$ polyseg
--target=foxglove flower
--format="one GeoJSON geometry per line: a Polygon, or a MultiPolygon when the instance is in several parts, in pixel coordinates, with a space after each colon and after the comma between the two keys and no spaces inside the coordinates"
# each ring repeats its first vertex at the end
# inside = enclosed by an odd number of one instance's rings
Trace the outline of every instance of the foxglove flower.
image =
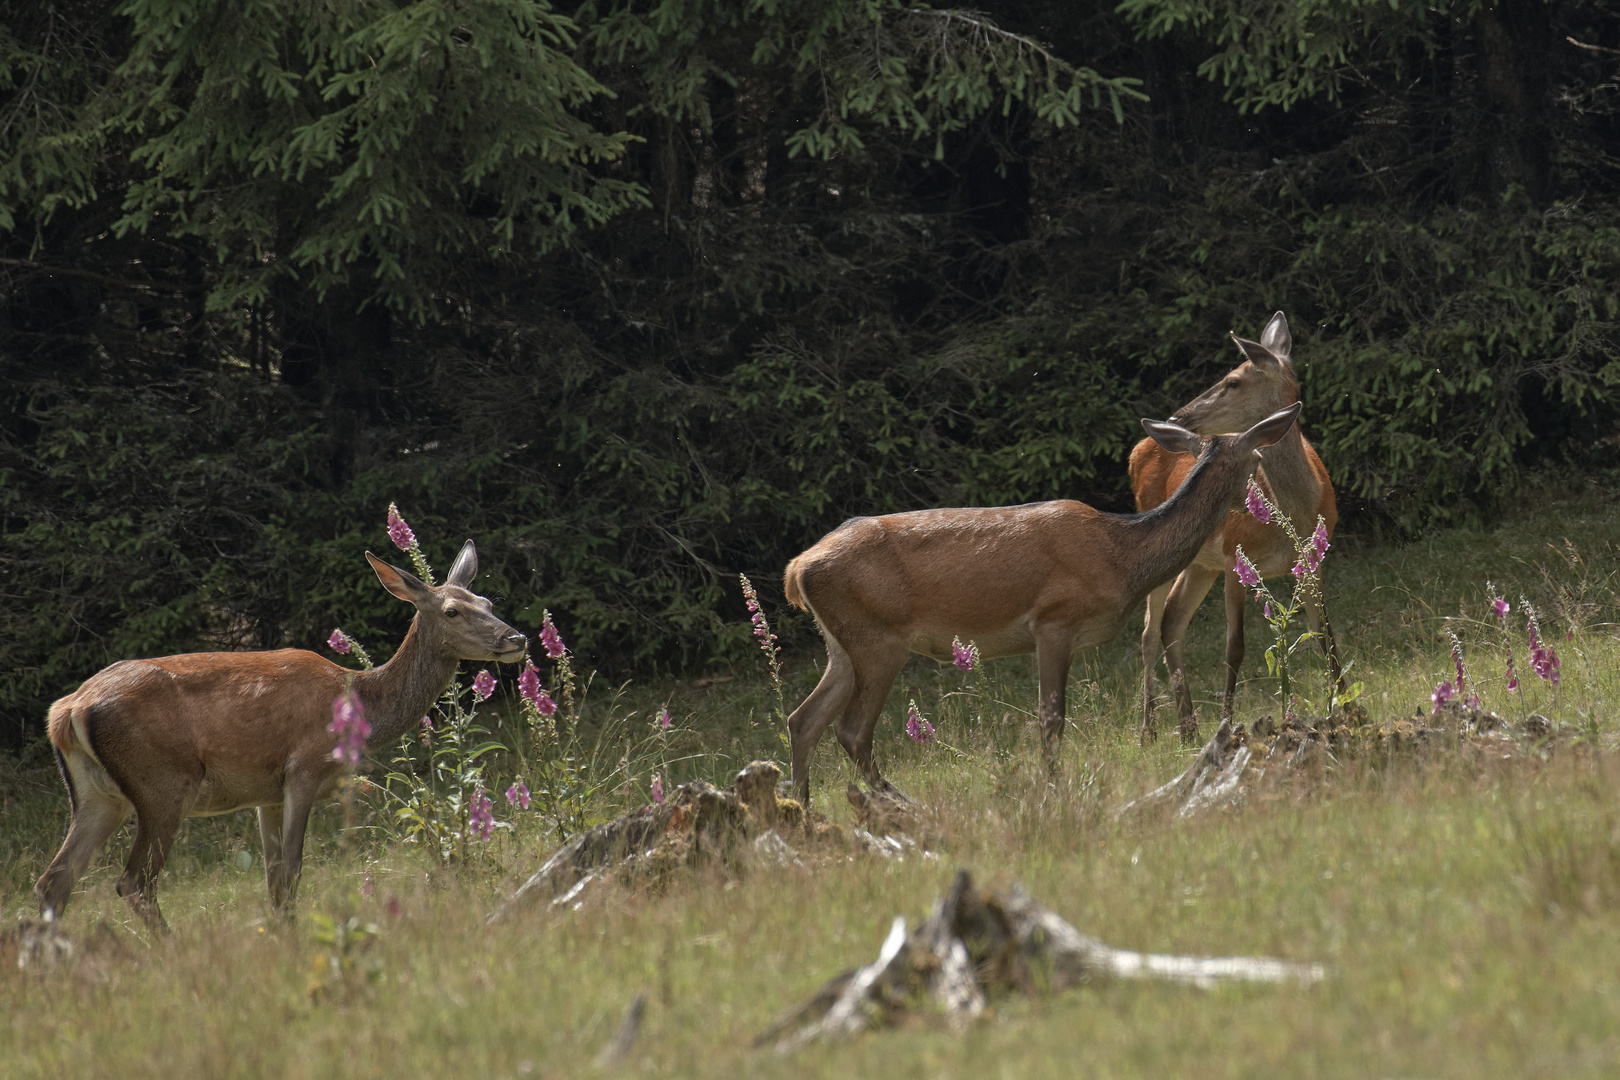
{"type": "Polygon", "coordinates": [[[526,810],[531,806],[531,793],[523,782],[518,781],[508,788],[505,795],[509,805],[515,804],[526,810]]]}
{"type": "Polygon", "coordinates": [[[1263,617],[1269,621],[1272,617],[1272,608],[1269,600],[1264,602],[1263,611],[1263,617]]]}
{"type": "Polygon", "coordinates": [[[495,830],[495,822],[492,811],[492,804],[485,793],[483,788],[480,784],[474,791],[469,806],[469,832],[473,837],[486,842],[492,837],[495,830]]]}
{"type": "Polygon", "coordinates": [[[1243,586],[1250,588],[1256,587],[1260,581],[1260,576],[1254,566],[1239,546],[1237,551],[1235,564],[1233,568],[1243,586]]]}
{"type": "Polygon", "coordinates": [[[496,688],[497,681],[488,670],[484,669],[480,671],[473,681],[472,688],[474,693],[480,701],[487,700],[493,693],[496,688]]]}
{"type": "Polygon", "coordinates": [[[665,801],[664,783],[661,774],[655,774],[652,779],[650,787],[650,793],[654,802],[661,804],[665,801]]]}
{"type": "Polygon", "coordinates": [[[1251,478],[1247,486],[1245,502],[1247,510],[1254,518],[1262,524],[1269,524],[1271,520],[1271,512],[1257,483],[1251,478]]]}
{"type": "Polygon", "coordinates": [[[561,639],[560,635],[552,622],[548,612],[544,615],[540,638],[548,657],[555,660],[563,656],[567,650],[561,639]]]}
{"type": "Polygon", "coordinates": [[[1517,689],[1518,685],[1512,656],[1510,654],[1506,662],[1506,689],[1511,692],[1517,689]]]}
{"type": "Polygon", "coordinates": [[[1331,546],[1329,539],[1325,522],[1320,516],[1317,525],[1312,535],[1311,540],[1315,560],[1312,568],[1313,572],[1320,563],[1331,546]]]}
{"type": "Polygon", "coordinates": [[[1452,641],[1451,656],[1454,662],[1457,675],[1456,682],[1456,693],[1461,694],[1465,689],[1465,674],[1460,641],[1453,632],[1450,636],[1452,641]]]}
{"type": "Polygon", "coordinates": [[[371,871],[367,870],[364,875],[362,884],[360,889],[360,893],[363,898],[368,898],[373,895],[374,889],[374,884],[371,871]]]}
{"type": "Polygon", "coordinates": [[[340,655],[349,655],[352,651],[352,645],[350,639],[339,629],[334,629],[327,641],[328,647],[334,652],[340,655]]]}
{"type": "Polygon", "coordinates": [[[965,672],[971,672],[975,668],[978,657],[977,647],[971,643],[964,645],[958,637],[953,637],[952,648],[953,664],[959,669],[965,672]]]}
{"type": "Polygon", "coordinates": [[[655,718],[655,723],[659,730],[668,731],[672,727],[673,719],[666,706],[662,706],[655,718]]]}
{"type": "Polygon", "coordinates": [[[935,729],[933,725],[921,716],[913,701],[908,708],[908,718],[906,724],[906,731],[908,735],[914,742],[925,743],[931,741],[935,733],[935,729]]]}
{"type": "Polygon", "coordinates": [[[1504,599],[1500,598],[1492,598],[1490,606],[1499,619],[1505,620],[1511,609],[1511,605],[1504,599]]]}
{"type": "Polygon", "coordinates": [[[336,736],[338,740],[332,752],[333,759],[354,768],[358,764],[372,730],[365,717],[363,704],[356,694],[348,689],[333,699],[333,719],[327,728],[328,732],[336,736]]]}
{"type": "Polygon", "coordinates": [[[391,502],[387,512],[387,529],[390,539],[399,550],[408,552],[417,543],[412,530],[399,513],[397,505],[391,502]]]}
{"type": "Polygon", "coordinates": [[[1438,713],[1455,695],[1455,689],[1449,681],[1442,681],[1435,689],[1431,696],[1434,706],[1434,712],[1438,713]]]}
{"type": "Polygon", "coordinates": [[[531,660],[527,660],[524,667],[517,680],[520,695],[532,705],[543,716],[552,716],[556,710],[556,705],[540,682],[538,672],[531,660]]]}

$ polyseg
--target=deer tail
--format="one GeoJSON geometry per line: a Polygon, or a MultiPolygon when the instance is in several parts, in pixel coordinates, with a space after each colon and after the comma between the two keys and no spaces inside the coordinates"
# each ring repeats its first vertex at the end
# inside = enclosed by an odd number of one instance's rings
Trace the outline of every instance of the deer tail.
{"type": "Polygon", "coordinates": [[[802,563],[803,555],[796,557],[788,563],[784,575],[784,592],[787,600],[801,610],[809,612],[810,608],[803,591],[803,579],[804,569],[802,563]]]}

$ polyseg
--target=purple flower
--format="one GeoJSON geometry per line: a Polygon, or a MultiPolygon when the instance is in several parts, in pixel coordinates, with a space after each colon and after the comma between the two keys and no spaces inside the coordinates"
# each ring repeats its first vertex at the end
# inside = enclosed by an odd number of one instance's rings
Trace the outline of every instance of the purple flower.
{"type": "Polygon", "coordinates": [[[495,677],[485,668],[473,679],[472,690],[480,701],[488,699],[493,693],[497,684],[495,677]]]}
{"type": "Polygon", "coordinates": [[[1269,621],[1272,617],[1272,608],[1269,600],[1264,602],[1263,611],[1263,617],[1269,621]]]}
{"type": "Polygon", "coordinates": [[[935,733],[935,727],[921,716],[914,702],[908,707],[908,718],[906,724],[906,731],[908,735],[914,742],[925,743],[931,741],[935,733]]]}
{"type": "Polygon", "coordinates": [[[416,543],[416,539],[411,529],[399,513],[396,505],[391,502],[387,514],[387,529],[390,539],[398,549],[409,552],[416,543]]]}
{"type": "Polygon", "coordinates": [[[424,731],[432,731],[434,726],[431,717],[428,715],[424,715],[421,719],[421,726],[424,731]]]}
{"type": "Polygon", "coordinates": [[[651,796],[654,802],[661,804],[665,801],[664,783],[661,774],[655,774],[652,779],[650,789],[651,796]]]}
{"type": "Polygon", "coordinates": [[[520,805],[522,809],[529,809],[531,802],[531,793],[523,782],[519,781],[508,788],[505,794],[508,803],[520,805]]]}
{"type": "MultiPolygon", "coordinates": [[[[531,659],[526,661],[517,681],[520,695],[544,715],[551,715],[541,705],[542,699],[550,703],[550,698],[540,682],[538,672],[531,659]]],[[[550,710],[555,711],[554,702],[550,710]]]]}
{"type": "Polygon", "coordinates": [[[469,831],[473,837],[487,842],[494,834],[495,826],[491,802],[485,794],[483,787],[479,785],[475,789],[469,804],[469,831]]]}
{"type": "Polygon", "coordinates": [[[361,896],[368,898],[373,895],[374,889],[373,877],[371,871],[367,870],[364,875],[362,885],[360,889],[361,896]]]}
{"type": "Polygon", "coordinates": [[[326,729],[339,739],[332,752],[333,759],[346,764],[351,768],[357,765],[372,730],[364,715],[364,708],[360,699],[351,690],[346,690],[333,699],[333,719],[326,729]]]}
{"type": "Polygon", "coordinates": [[[1319,517],[1318,523],[1311,537],[1311,541],[1315,557],[1315,563],[1312,567],[1313,572],[1324,557],[1331,545],[1328,536],[1325,521],[1319,517]]]}
{"type": "Polygon", "coordinates": [[[1462,693],[1465,687],[1465,671],[1462,656],[1460,641],[1454,633],[1450,635],[1452,643],[1451,654],[1457,674],[1456,685],[1456,693],[1462,693]]]}
{"type": "Polygon", "coordinates": [[[1449,681],[1444,681],[1435,688],[1431,698],[1434,703],[1434,712],[1438,713],[1455,695],[1455,689],[1449,681]]]}
{"type": "Polygon", "coordinates": [[[1506,662],[1506,689],[1511,692],[1517,689],[1518,683],[1514,668],[1513,657],[1509,655],[1506,662]]]}
{"type": "Polygon", "coordinates": [[[340,655],[349,655],[352,651],[352,646],[350,640],[340,629],[334,629],[326,643],[331,650],[340,655]]]}
{"type": "Polygon", "coordinates": [[[1245,503],[1249,513],[1262,524],[1269,524],[1271,520],[1271,512],[1257,483],[1251,478],[1247,486],[1245,503]]]}
{"type": "Polygon", "coordinates": [[[655,723],[658,728],[663,731],[669,731],[673,723],[672,717],[666,706],[662,706],[655,718],[655,723]]]}
{"type": "Polygon", "coordinates": [[[974,669],[977,659],[977,649],[971,643],[964,645],[958,637],[953,637],[952,648],[952,662],[959,669],[965,672],[970,672],[974,669]]]}
{"type": "Polygon", "coordinates": [[[1491,603],[1491,607],[1495,614],[1501,619],[1505,620],[1511,609],[1511,607],[1505,599],[1499,598],[1492,598],[1491,603]]]}
{"type": "Polygon", "coordinates": [[[563,643],[557,630],[552,622],[548,612],[543,617],[543,621],[540,638],[548,657],[555,660],[563,656],[567,650],[563,643]]]}
{"type": "Polygon", "coordinates": [[[1243,586],[1252,588],[1260,583],[1260,576],[1254,566],[1243,552],[1240,547],[1237,552],[1234,570],[1243,586]]]}

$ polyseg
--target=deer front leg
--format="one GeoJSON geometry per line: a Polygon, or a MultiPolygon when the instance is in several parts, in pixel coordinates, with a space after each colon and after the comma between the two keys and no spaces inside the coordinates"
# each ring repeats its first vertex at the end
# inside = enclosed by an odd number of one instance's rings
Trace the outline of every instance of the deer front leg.
{"type": "Polygon", "coordinates": [[[1140,735],[1140,741],[1143,746],[1157,739],[1157,727],[1154,679],[1157,665],[1162,652],[1161,624],[1163,611],[1172,583],[1166,583],[1151,591],[1147,598],[1143,633],[1141,643],[1144,676],[1143,689],[1143,719],[1140,735]]]}
{"type": "Polygon", "coordinates": [[[1221,572],[1194,565],[1186,568],[1177,578],[1167,599],[1162,630],[1166,658],[1178,704],[1181,736],[1185,744],[1197,744],[1198,723],[1192,696],[1187,684],[1184,655],[1184,641],[1187,629],[1196,610],[1221,572]]]}
{"type": "Polygon", "coordinates": [[[1038,674],[1038,714],[1042,729],[1042,749],[1049,765],[1056,766],[1056,753],[1066,724],[1066,688],[1072,656],[1073,635],[1065,628],[1054,628],[1037,635],[1036,659],[1038,674]]]}
{"type": "Polygon", "coordinates": [[[282,809],[280,834],[281,860],[281,886],[279,893],[272,887],[272,904],[281,915],[291,918],[294,913],[296,896],[301,874],[302,851],[308,820],[318,785],[305,784],[301,785],[288,784],[282,809]]]}
{"type": "Polygon", "coordinates": [[[282,838],[284,808],[282,804],[260,806],[257,811],[264,861],[266,882],[272,908],[280,911],[285,901],[286,885],[282,838]]]}
{"type": "Polygon", "coordinates": [[[1247,591],[1235,573],[1225,572],[1224,590],[1227,630],[1226,659],[1226,682],[1222,702],[1222,721],[1231,720],[1234,714],[1236,687],[1245,655],[1245,626],[1247,591]]]}

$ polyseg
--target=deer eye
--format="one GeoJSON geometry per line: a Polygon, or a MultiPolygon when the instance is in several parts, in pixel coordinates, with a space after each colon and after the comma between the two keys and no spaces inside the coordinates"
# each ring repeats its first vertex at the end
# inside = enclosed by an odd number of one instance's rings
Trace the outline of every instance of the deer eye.
{"type": "Polygon", "coordinates": [[[445,618],[454,618],[459,616],[460,614],[459,610],[454,608],[449,608],[444,611],[445,618]]]}

